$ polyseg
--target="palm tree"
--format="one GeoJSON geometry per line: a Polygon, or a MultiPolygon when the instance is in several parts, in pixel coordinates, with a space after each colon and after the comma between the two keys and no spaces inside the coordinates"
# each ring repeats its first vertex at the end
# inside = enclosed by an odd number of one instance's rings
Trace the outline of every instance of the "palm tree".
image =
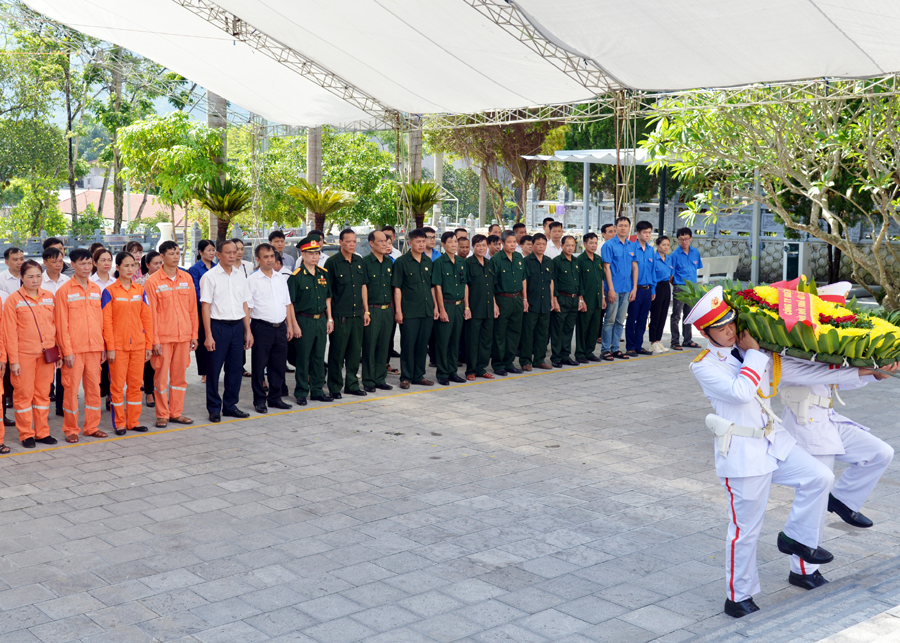
{"type": "Polygon", "coordinates": [[[441,202],[441,187],[434,182],[424,181],[413,181],[403,187],[403,193],[415,220],[415,228],[423,228],[425,214],[435,205],[441,202]]]}
{"type": "Polygon", "coordinates": [[[354,206],[358,202],[353,192],[337,189],[326,186],[322,187],[308,183],[305,179],[300,179],[300,185],[288,188],[287,193],[296,199],[314,215],[315,229],[323,231],[327,217],[341,209],[354,206]]]}
{"type": "Polygon", "coordinates": [[[238,179],[224,178],[213,178],[209,183],[194,190],[195,197],[201,205],[215,215],[218,220],[218,228],[216,232],[216,241],[220,242],[226,240],[229,227],[234,218],[251,207],[252,196],[252,190],[247,184],[238,179]]]}

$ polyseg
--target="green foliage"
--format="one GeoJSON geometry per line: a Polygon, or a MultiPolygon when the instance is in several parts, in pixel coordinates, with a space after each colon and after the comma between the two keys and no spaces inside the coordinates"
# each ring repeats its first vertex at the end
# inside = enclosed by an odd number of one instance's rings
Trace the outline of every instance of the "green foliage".
{"type": "Polygon", "coordinates": [[[344,208],[352,207],[356,202],[356,198],[353,193],[328,186],[319,186],[313,185],[301,178],[296,186],[287,189],[287,193],[315,215],[317,229],[324,230],[324,224],[329,216],[344,208]]]}
{"type": "Polygon", "coordinates": [[[184,112],[174,112],[165,116],[151,116],[137,121],[118,131],[118,143],[124,167],[124,175],[130,179],[134,188],[158,191],[160,201],[170,205],[184,205],[194,197],[198,188],[209,184],[228,168],[215,162],[222,152],[222,141],[217,131],[193,120],[184,112]]]}
{"type": "Polygon", "coordinates": [[[136,219],[132,220],[127,223],[127,231],[131,233],[148,230],[157,230],[157,223],[171,223],[171,218],[169,212],[159,210],[150,217],[144,216],[140,219],[136,219]]]}
{"type": "Polygon", "coordinates": [[[38,236],[43,229],[50,235],[64,234],[68,227],[68,223],[60,211],[58,205],[58,183],[56,179],[37,176],[25,177],[11,181],[11,189],[21,190],[22,198],[11,210],[9,216],[0,220],[0,226],[5,235],[17,234],[21,237],[38,236]]]}
{"type": "Polygon", "coordinates": [[[60,176],[66,166],[65,140],[59,128],[47,122],[35,119],[14,120],[10,119],[0,119],[0,181],[7,181],[14,177],[21,177],[33,174],[50,177],[60,176]]]}
{"type": "Polygon", "coordinates": [[[441,202],[441,188],[437,184],[427,181],[414,181],[403,186],[403,198],[415,220],[417,228],[422,227],[424,220],[424,215],[436,204],[441,202]]]}
{"type": "Polygon", "coordinates": [[[194,194],[198,202],[218,218],[230,221],[233,216],[248,209],[252,199],[252,191],[242,180],[227,178],[223,180],[217,177],[210,180],[208,184],[201,186],[195,190],[194,194]]]}
{"type": "MultiPolygon", "coordinates": [[[[452,162],[445,159],[443,173],[443,186],[451,194],[458,199],[458,211],[461,218],[471,215],[477,217],[479,206],[479,197],[480,179],[478,174],[470,168],[455,169],[452,162]]],[[[442,213],[449,215],[452,211],[455,215],[456,205],[450,202],[444,202],[442,213]]]]}
{"type": "Polygon", "coordinates": [[[97,231],[103,231],[105,227],[106,223],[105,219],[99,214],[93,204],[89,203],[84,210],[79,216],[76,222],[73,222],[71,226],[71,234],[75,236],[88,236],[92,235],[97,231]]]}

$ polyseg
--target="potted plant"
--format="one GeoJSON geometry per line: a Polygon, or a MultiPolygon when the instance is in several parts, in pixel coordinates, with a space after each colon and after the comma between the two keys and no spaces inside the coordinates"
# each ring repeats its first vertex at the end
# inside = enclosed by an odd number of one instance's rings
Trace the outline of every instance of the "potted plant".
{"type": "Polygon", "coordinates": [[[288,194],[299,201],[308,210],[314,214],[315,229],[325,232],[324,228],[327,217],[335,212],[346,207],[351,207],[357,203],[354,193],[344,190],[336,189],[326,186],[322,187],[311,184],[301,178],[299,185],[288,188],[288,194]]]}
{"type": "Polygon", "coordinates": [[[415,181],[403,186],[403,193],[414,218],[416,228],[422,228],[424,224],[424,218],[426,213],[435,205],[441,202],[441,187],[434,182],[424,181],[415,181]]]}
{"type": "Polygon", "coordinates": [[[210,182],[195,189],[194,194],[199,203],[218,218],[218,228],[216,232],[216,241],[221,242],[227,238],[227,232],[234,218],[251,207],[252,197],[252,189],[241,180],[228,178],[214,178],[210,182]]]}

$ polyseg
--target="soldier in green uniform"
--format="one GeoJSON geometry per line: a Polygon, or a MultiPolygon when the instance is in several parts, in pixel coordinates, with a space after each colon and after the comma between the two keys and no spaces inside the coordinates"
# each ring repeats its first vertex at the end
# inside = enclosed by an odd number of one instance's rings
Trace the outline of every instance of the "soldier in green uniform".
{"type": "Polygon", "coordinates": [[[578,363],[597,362],[601,361],[593,352],[599,336],[603,310],[605,303],[602,293],[604,275],[600,256],[597,252],[598,240],[596,233],[590,232],[584,235],[583,240],[585,250],[575,260],[578,277],[579,310],[576,321],[576,347],[575,356],[578,363]]]}
{"type": "Polygon", "coordinates": [[[377,389],[384,390],[392,390],[392,386],[386,383],[387,366],[393,322],[391,282],[393,263],[390,257],[390,244],[386,235],[380,231],[372,231],[367,238],[372,252],[361,260],[367,277],[366,289],[368,301],[368,311],[369,323],[363,329],[362,381],[365,392],[373,392],[377,389]]]}
{"type": "Polygon", "coordinates": [[[490,257],[495,277],[495,294],[500,313],[494,322],[494,337],[492,355],[492,364],[495,374],[504,376],[510,373],[523,373],[522,369],[517,368],[513,365],[521,334],[523,315],[528,309],[528,302],[526,292],[526,279],[523,256],[515,251],[516,241],[514,231],[508,230],[501,234],[501,249],[490,257]]]}
{"type": "Polygon", "coordinates": [[[525,268],[527,300],[529,305],[524,315],[522,326],[519,363],[523,371],[531,371],[533,367],[545,369],[553,368],[545,360],[548,342],[551,315],[558,309],[555,299],[554,286],[555,266],[552,260],[544,254],[547,247],[547,238],[540,232],[534,235],[532,251],[523,261],[525,268]]]}
{"type": "Polygon", "coordinates": [[[473,382],[478,377],[493,379],[494,375],[486,372],[491,354],[494,321],[499,316],[499,309],[495,299],[495,277],[492,264],[486,257],[488,247],[486,235],[477,234],[472,239],[473,256],[466,258],[467,284],[467,298],[466,307],[470,309],[471,317],[464,324],[466,359],[466,379],[473,382]]]}
{"type": "Polygon", "coordinates": [[[576,365],[579,363],[571,358],[571,348],[573,332],[580,307],[578,279],[578,273],[573,255],[576,247],[575,237],[567,235],[561,239],[562,253],[553,259],[555,267],[555,293],[558,310],[551,317],[551,364],[555,367],[566,365],[576,365]]]}
{"type": "Polygon", "coordinates": [[[324,362],[326,337],[334,329],[331,311],[331,282],[328,271],[318,265],[321,245],[318,237],[310,235],[297,244],[301,251],[301,264],[288,279],[288,288],[298,324],[302,335],[294,340],[296,360],[296,382],[294,394],[299,405],[307,405],[307,395],[313,400],[329,402],[334,398],[322,390],[325,384],[324,362]]]}
{"type": "Polygon", "coordinates": [[[472,316],[466,304],[467,293],[465,261],[457,257],[458,243],[455,231],[446,231],[440,236],[444,253],[434,263],[432,282],[434,289],[434,296],[439,312],[439,318],[436,324],[436,358],[438,383],[445,386],[452,382],[462,383],[466,381],[457,374],[458,363],[459,341],[464,321],[472,316]]]}
{"type": "Polygon", "coordinates": [[[363,330],[369,323],[367,292],[367,274],[363,267],[362,258],[356,254],[357,237],[353,229],[344,229],[339,235],[340,251],[327,259],[324,267],[331,279],[332,295],[332,314],[335,320],[334,329],[329,340],[327,379],[329,391],[334,399],[340,399],[342,386],[348,395],[365,396],[366,392],[361,390],[358,377],[362,346],[363,330]],[[346,383],[344,383],[343,369],[346,363],[346,383]]]}
{"type": "Polygon", "coordinates": [[[426,232],[422,229],[415,229],[409,233],[410,250],[395,261],[393,268],[392,283],[394,290],[394,316],[401,329],[401,362],[400,389],[408,389],[411,383],[424,386],[431,386],[435,383],[424,378],[428,342],[434,322],[438,317],[438,309],[434,301],[432,287],[433,262],[425,254],[426,232]]]}

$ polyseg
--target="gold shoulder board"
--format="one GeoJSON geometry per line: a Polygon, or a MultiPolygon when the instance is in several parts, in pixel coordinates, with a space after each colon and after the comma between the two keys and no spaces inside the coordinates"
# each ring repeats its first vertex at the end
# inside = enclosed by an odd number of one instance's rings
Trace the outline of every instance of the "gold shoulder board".
{"type": "Polygon", "coordinates": [[[707,349],[705,349],[699,353],[692,361],[692,363],[697,363],[701,361],[710,351],[707,349]]]}

